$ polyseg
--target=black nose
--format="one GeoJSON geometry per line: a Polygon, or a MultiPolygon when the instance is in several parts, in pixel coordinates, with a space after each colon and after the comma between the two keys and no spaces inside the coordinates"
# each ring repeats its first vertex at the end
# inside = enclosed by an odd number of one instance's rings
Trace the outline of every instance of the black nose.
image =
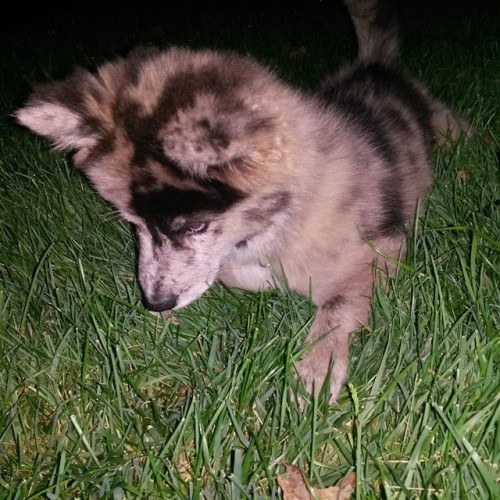
{"type": "Polygon", "coordinates": [[[174,309],[177,303],[178,296],[173,294],[168,296],[158,297],[154,296],[150,298],[145,298],[145,305],[148,310],[156,312],[161,312],[174,309]]]}

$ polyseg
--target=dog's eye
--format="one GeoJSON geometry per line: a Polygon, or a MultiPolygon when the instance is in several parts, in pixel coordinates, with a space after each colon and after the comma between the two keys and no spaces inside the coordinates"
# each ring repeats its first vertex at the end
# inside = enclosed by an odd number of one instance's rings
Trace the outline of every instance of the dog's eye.
{"type": "Polygon", "coordinates": [[[194,223],[186,227],[186,234],[190,235],[203,233],[208,227],[208,222],[197,222],[199,223],[194,223]]]}

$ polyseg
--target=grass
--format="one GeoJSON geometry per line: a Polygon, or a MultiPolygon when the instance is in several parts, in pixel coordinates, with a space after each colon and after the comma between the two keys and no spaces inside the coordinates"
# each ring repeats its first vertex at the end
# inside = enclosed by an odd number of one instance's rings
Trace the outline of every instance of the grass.
{"type": "Polygon", "coordinates": [[[329,487],[351,471],[356,471],[356,498],[499,498],[500,439],[500,205],[498,88],[500,71],[496,22],[490,15],[464,17],[461,9],[450,11],[442,27],[425,7],[403,13],[403,65],[473,120],[477,139],[435,152],[435,180],[425,216],[416,223],[407,261],[387,291],[377,290],[370,324],[354,336],[349,382],[336,407],[330,408],[319,398],[298,409],[293,399],[293,367],[314,312],[307,300],[290,294],[253,294],[218,287],[177,315],[176,321],[161,321],[144,311],[135,279],[134,244],[131,231],[95,196],[64,154],[50,152],[46,143],[14,125],[8,114],[26,97],[31,83],[65,75],[73,65],[92,66],[137,44],[181,44],[229,48],[258,55],[291,81],[310,87],[322,73],[354,53],[349,25],[339,6],[321,3],[309,9],[295,10],[283,18],[258,6],[207,11],[199,17],[190,5],[169,16],[157,14],[161,6],[124,11],[117,19],[111,6],[95,18],[90,10],[13,23],[3,32],[0,157],[0,498],[281,498],[276,479],[286,461],[300,467],[314,486],[329,487]],[[289,53],[303,45],[308,50],[301,59],[290,58],[289,53]]]}

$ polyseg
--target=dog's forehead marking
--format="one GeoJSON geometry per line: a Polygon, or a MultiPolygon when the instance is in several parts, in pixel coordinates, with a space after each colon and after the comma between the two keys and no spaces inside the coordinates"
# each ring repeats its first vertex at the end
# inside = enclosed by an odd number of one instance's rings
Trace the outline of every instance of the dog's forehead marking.
{"type": "Polygon", "coordinates": [[[203,224],[212,221],[219,214],[223,212],[243,198],[243,194],[236,189],[221,182],[212,181],[209,187],[205,186],[205,189],[197,189],[190,187],[181,188],[168,185],[151,190],[133,191],[130,208],[134,213],[144,221],[152,237],[154,246],[160,247],[164,244],[161,235],[167,238],[176,249],[185,249],[185,231],[190,225],[203,224]]]}
{"type": "Polygon", "coordinates": [[[233,187],[218,181],[211,181],[197,189],[190,187],[181,188],[170,185],[166,185],[161,188],[149,190],[135,190],[132,197],[131,208],[141,217],[148,220],[166,216],[172,218],[181,215],[192,215],[201,212],[221,213],[242,199],[244,193],[233,187]]]}
{"type": "Polygon", "coordinates": [[[175,220],[181,218],[199,223],[209,221],[243,199],[245,194],[233,187],[218,181],[210,181],[197,188],[191,186],[179,187],[167,184],[159,188],[151,189],[133,190],[130,205],[130,210],[143,220],[153,236],[159,242],[158,233],[161,233],[173,240],[178,232],[174,227],[175,220]]]}

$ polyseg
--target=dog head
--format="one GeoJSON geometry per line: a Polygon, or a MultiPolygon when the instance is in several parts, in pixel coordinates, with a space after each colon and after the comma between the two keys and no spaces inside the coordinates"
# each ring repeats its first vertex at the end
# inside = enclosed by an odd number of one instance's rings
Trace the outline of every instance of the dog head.
{"type": "Polygon", "coordinates": [[[287,91],[272,74],[251,60],[233,55],[207,51],[195,52],[174,48],[166,51],[140,50],[125,58],[103,65],[94,74],[80,70],[68,79],[39,87],[15,115],[18,121],[35,132],[50,139],[56,148],[75,150],[74,163],[87,177],[97,192],[117,209],[123,218],[135,225],[139,246],[138,267],[139,279],[147,306],[152,310],[161,311],[182,307],[198,297],[216,280],[220,267],[239,248],[247,247],[250,240],[258,240],[286,211],[289,199],[278,186],[286,176],[286,138],[281,99],[287,91]]]}

